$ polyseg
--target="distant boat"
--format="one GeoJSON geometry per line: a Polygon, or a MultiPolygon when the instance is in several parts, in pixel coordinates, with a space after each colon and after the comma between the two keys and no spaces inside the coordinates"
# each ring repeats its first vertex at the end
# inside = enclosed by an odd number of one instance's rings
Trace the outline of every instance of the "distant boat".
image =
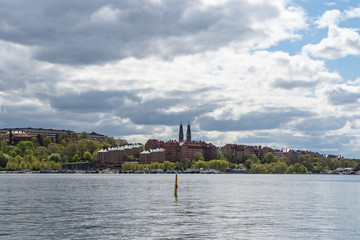
{"type": "Polygon", "coordinates": [[[226,173],[233,174],[242,174],[246,173],[246,169],[244,168],[240,169],[226,169],[226,173]]]}

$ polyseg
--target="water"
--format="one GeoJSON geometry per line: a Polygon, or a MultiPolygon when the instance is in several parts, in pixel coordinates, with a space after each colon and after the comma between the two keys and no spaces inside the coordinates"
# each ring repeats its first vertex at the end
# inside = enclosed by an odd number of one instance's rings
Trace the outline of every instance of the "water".
{"type": "Polygon", "coordinates": [[[360,239],[360,176],[336,175],[178,175],[178,199],[173,196],[175,175],[39,175],[35,174],[23,175],[0,175],[0,239],[360,239]]]}

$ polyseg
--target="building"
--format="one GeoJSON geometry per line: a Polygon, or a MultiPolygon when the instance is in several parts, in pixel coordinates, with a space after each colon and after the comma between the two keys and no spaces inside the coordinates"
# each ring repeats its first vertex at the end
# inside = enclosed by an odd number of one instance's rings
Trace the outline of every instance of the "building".
{"type": "Polygon", "coordinates": [[[0,135],[4,134],[5,136],[9,131],[16,132],[22,132],[30,136],[30,139],[34,137],[37,138],[41,137],[43,138],[48,137],[50,138],[52,142],[59,142],[59,140],[63,134],[66,134],[70,136],[70,135],[75,132],[68,130],[59,130],[51,129],[33,128],[9,128],[5,129],[0,129],[0,135]]]}
{"type": "Polygon", "coordinates": [[[191,142],[191,135],[190,122],[188,122],[187,129],[186,140],[187,142],[191,142]]]}
{"type": "Polygon", "coordinates": [[[165,160],[166,153],[165,149],[161,148],[158,148],[154,149],[146,150],[140,153],[140,157],[139,160],[141,164],[147,164],[155,162],[163,163],[166,159],[165,160]]]}
{"type": "Polygon", "coordinates": [[[4,139],[5,141],[9,141],[11,137],[11,140],[12,144],[16,144],[21,141],[31,141],[32,137],[24,132],[22,131],[15,131],[11,130],[4,134],[4,139]]]}
{"type": "Polygon", "coordinates": [[[194,159],[196,153],[200,153],[203,157],[205,161],[209,161],[217,158],[217,149],[213,144],[209,143],[193,141],[186,141],[181,143],[180,144],[180,155],[181,159],[187,158],[191,160],[194,159]]]}
{"type": "Polygon", "coordinates": [[[258,160],[262,160],[265,152],[267,152],[267,150],[263,151],[265,149],[262,149],[260,145],[258,146],[252,146],[233,144],[226,144],[225,146],[221,148],[221,151],[226,159],[227,159],[231,162],[238,163],[242,162],[244,156],[248,156],[254,154],[260,159],[258,160]]]}
{"type": "Polygon", "coordinates": [[[166,161],[175,162],[181,161],[181,159],[187,158],[191,160],[194,159],[196,153],[200,153],[206,161],[212,160],[217,158],[217,148],[212,144],[199,141],[192,141],[190,122],[188,122],[187,128],[186,139],[184,142],[183,126],[180,122],[179,131],[179,143],[175,140],[171,140],[166,142],[155,139],[150,139],[146,142],[145,147],[146,150],[155,149],[160,148],[165,149],[165,157],[166,161]]]}
{"type": "Polygon", "coordinates": [[[135,158],[139,158],[140,153],[142,150],[142,145],[140,144],[133,144],[131,145],[127,145],[119,147],[115,147],[105,148],[97,152],[97,156],[99,168],[121,168],[121,165],[126,161],[128,156],[134,156],[135,158]]]}

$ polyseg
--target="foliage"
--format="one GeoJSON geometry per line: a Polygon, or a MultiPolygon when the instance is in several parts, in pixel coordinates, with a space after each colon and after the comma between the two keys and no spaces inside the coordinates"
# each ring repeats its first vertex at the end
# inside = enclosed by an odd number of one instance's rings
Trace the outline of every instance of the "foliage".
{"type": "Polygon", "coordinates": [[[52,141],[49,137],[46,137],[42,139],[42,144],[44,147],[48,147],[50,143],[51,145],[52,141]]]}
{"type": "Polygon", "coordinates": [[[49,157],[49,159],[50,161],[59,162],[61,161],[61,157],[60,154],[56,153],[52,153],[49,157]]]}
{"type": "Polygon", "coordinates": [[[87,161],[91,161],[92,160],[92,156],[90,152],[86,151],[83,155],[82,159],[87,161]]]}
{"type": "Polygon", "coordinates": [[[198,152],[197,151],[194,155],[194,159],[195,161],[204,160],[203,157],[202,153],[198,152]]]}
{"type": "Polygon", "coordinates": [[[5,154],[0,152],[0,169],[3,168],[5,168],[9,159],[9,156],[5,154]]]}
{"type": "Polygon", "coordinates": [[[278,160],[276,156],[271,152],[267,152],[269,153],[265,154],[264,158],[264,162],[266,163],[270,163],[277,162],[278,160]]]}
{"type": "Polygon", "coordinates": [[[79,162],[80,160],[80,158],[78,154],[75,154],[72,159],[74,163],[75,162],[79,162]]]}

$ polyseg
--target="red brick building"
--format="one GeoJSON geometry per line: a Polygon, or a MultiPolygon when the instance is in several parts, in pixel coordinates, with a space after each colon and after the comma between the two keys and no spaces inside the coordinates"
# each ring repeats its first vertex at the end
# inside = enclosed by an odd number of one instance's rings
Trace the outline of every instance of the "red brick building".
{"type": "Polygon", "coordinates": [[[121,168],[122,163],[126,160],[126,156],[133,156],[137,158],[139,157],[140,153],[142,150],[142,145],[138,144],[133,144],[135,145],[127,145],[119,147],[112,147],[105,149],[103,149],[97,152],[98,163],[101,169],[102,168],[121,168]]]}
{"type": "Polygon", "coordinates": [[[156,162],[162,163],[166,160],[165,157],[166,154],[165,149],[161,148],[155,148],[157,149],[146,150],[140,153],[140,155],[139,162],[142,164],[146,164],[154,162],[156,162]]]}

